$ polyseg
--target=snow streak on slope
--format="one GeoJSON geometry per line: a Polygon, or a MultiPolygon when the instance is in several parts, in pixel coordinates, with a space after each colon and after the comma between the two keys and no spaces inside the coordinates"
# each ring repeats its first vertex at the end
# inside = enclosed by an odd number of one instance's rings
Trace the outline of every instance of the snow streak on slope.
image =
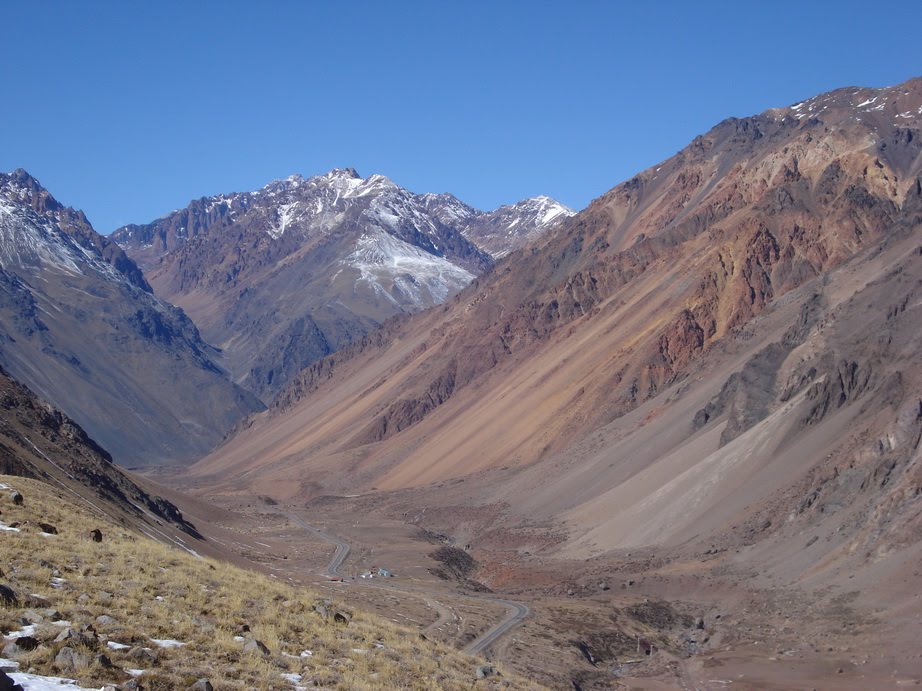
{"type": "Polygon", "coordinates": [[[54,229],[53,225],[48,219],[41,219],[31,212],[14,206],[0,197],[0,267],[7,269],[15,267],[20,269],[37,268],[75,275],[81,273],[77,260],[77,253],[84,254],[70,239],[54,229]]]}
{"type": "Polygon", "coordinates": [[[424,251],[385,232],[375,230],[362,236],[357,243],[355,250],[342,263],[359,271],[360,275],[358,282],[370,286],[376,293],[385,297],[396,305],[423,307],[433,303],[440,303],[469,283],[474,278],[473,274],[447,260],[424,251]]]}

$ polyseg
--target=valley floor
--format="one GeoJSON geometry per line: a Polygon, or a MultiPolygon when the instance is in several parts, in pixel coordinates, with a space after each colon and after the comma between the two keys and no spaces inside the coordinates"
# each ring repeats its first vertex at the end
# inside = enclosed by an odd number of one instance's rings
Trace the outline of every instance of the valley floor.
{"type": "MultiPolygon", "coordinates": [[[[874,570],[843,576],[842,584],[815,588],[785,579],[779,570],[758,572],[746,565],[754,555],[717,545],[708,553],[640,550],[579,561],[554,559],[518,549],[474,548],[469,552],[481,565],[466,579],[432,556],[451,539],[422,529],[416,516],[407,521],[388,514],[380,496],[327,498],[302,506],[281,506],[268,499],[242,493],[210,497],[217,505],[185,499],[184,512],[231,558],[295,583],[310,583],[359,608],[367,609],[459,649],[469,649],[493,626],[509,617],[509,602],[522,604],[528,613],[484,649],[486,657],[551,688],[714,689],[824,688],[829,689],[906,688],[922,681],[922,660],[915,637],[922,624],[922,601],[901,591],[918,581],[918,555],[905,559],[904,568],[882,574],[871,595],[863,586],[874,570]],[[329,567],[335,547],[300,524],[318,528],[351,548],[335,574],[329,567]],[[361,578],[381,567],[394,574],[394,578],[361,578]]],[[[182,506],[183,496],[170,495],[182,506]]]]}

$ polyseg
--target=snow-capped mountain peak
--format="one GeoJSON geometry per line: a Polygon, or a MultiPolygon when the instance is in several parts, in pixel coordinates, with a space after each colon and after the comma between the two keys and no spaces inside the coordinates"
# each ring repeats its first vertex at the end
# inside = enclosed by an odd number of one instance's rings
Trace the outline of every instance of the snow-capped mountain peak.
{"type": "Polygon", "coordinates": [[[547,196],[537,196],[522,200],[514,204],[502,206],[491,212],[479,212],[469,223],[463,234],[480,247],[489,252],[494,259],[498,259],[529,242],[564,220],[574,215],[575,211],[547,196]]]}
{"type": "Polygon", "coordinates": [[[420,310],[445,301],[494,264],[492,260],[535,233],[537,225],[561,214],[552,199],[542,198],[492,212],[480,212],[450,194],[416,194],[379,173],[363,177],[354,168],[338,168],[309,178],[296,175],[273,181],[254,191],[203,198],[148,225],[122,227],[113,237],[148,269],[159,294],[188,310],[209,340],[222,348],[235,381],[244,382],[261,395],[271,397],[286,380],[315,359],[346,345],[351,339],[397,313],[420,310]],[[495,248],[478,246],[477,228],[495,229],[495,248]]]}
{"type": "Polygon", "coordinates": [[[146,291],[151,290],[138,268],[116,244],[96,233],[82,212],[63,206],[37,180],[24,170],[19,169],[10,174],[0,174],[0,267],[6,270],[43,270],[62,274],[79,275],[88,272],[104,275],[109,279],[126,282],[146,291]]]}

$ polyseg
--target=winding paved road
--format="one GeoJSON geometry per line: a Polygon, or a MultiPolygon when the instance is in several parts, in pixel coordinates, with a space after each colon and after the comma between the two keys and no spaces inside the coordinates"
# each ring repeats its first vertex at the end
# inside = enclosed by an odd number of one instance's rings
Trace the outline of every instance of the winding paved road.
{"type": "Polygon", "coordinates": [[[320,539],[334,545],[335,549],[333,556],[327,566],[326,571],[323,575],[330,577],[342,577],[339,570],[351,551],[350,545],[342,540],[323,531],[305,522],[304,520],[292,513],[285,513],[285,516],[296,524],[320,539]]]}
{"type": "MultiPolygon", "coordinates": [[[[458,596],[466,599],[495,604],[506,608],[507,615],[464,648],[463,652],[469,655],[480,655],[506,633],[523,622],[530,612],[528,606],[523,603],[484,595],[485,596],[458,596]]],[[[286,512],[284,515],[291,521],[311,534],[335,547],[334,553],[322,576],[341,578],[340,569],[351,552],[351,546],[341,539],[309,524],[295,514],[286,512]]],[[[436,622],[426,627],[425,631],[430,631],[448,620],[445,607],[438,602],[427,599],[427,603],[431,606],[434,604],[439,616],[436,622]]],[[[374,584],[360,583],[361,585],[424,595],[433,595],[433,593],[423,589],[412,589],[374,584]]]]}
{"type": "Polygon", "coordinates": [[[483,652],[492,645],[495,641],[522,622],[530,612],[528,606],[520,602],[490,597],[482,597],[477,599],[505,606],[508,614],[501,620],[468,645],[462,652],[471,655],[477,655],[483,652]]]}

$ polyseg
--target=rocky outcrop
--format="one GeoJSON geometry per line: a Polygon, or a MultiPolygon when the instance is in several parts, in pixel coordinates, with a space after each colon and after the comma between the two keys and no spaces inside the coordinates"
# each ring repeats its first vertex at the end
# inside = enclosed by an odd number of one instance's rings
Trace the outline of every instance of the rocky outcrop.
{"type": "MultiPolygon", "coordinates": [[[[39,399],[25,387],[13,380],[0,367],[0,474],[40,479],[70,488],[79,497],[85,497],[98,506],[104,506],[111,515],[138,523],[165,522],[193,537],[200,537],[195,527],[185,519],[179,509],[161,497],[152,495],[115,466],[110,455],[90,438],[80,426],[64,414],[39,399]]],[[[21,505],[25,502],[22,493],[14,489],[9,491],[10,502],[21,505]]],[[[35,524],[45,533],[56,534],[59,527],[39,521],[35,524]]],[[[100,529],[91,529],[88,537],[96,543],[103,539],[100,529]]]]}

